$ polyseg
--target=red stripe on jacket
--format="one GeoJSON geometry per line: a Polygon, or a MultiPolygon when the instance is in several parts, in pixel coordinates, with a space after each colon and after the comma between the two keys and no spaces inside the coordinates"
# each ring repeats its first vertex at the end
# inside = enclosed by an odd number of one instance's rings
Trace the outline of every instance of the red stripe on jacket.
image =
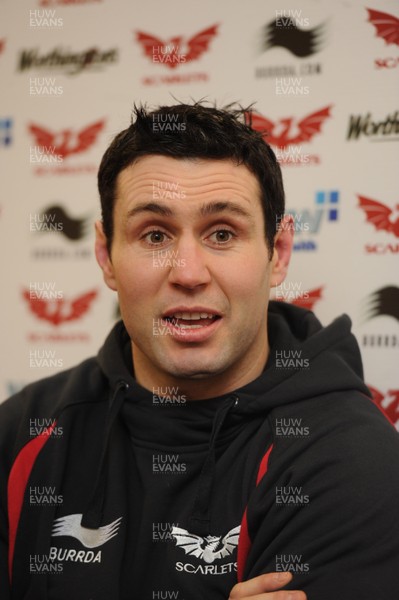
{"type": "MultiPolygon", "coordinates": [[[[248,532],[247,513],[247,508],[246,508],[242,519],[237,554],[237,576],[238,582],[242,581],[246,562],[252,543],[248,532]]],[[[268,468],[268,463],[270,454],[273,448],[272,444],[264,455],[261,461],[257,474],[256,485],[258,485],[266,473],[268,468]]]]}
{"type": "Polygon", "coordinates": [[[27,484],[35,462],[38,455],[45,444],[48,440],[55,426],[55,421],[51,426],[47,428],[39,435],[26,444],[21,450],[17,456],[10,472],[8,483],[8,508],[9,530],[9,572],[10,584],[12,577],[12,570],[16,536],[22,508],[23,501],[27,484]]]}

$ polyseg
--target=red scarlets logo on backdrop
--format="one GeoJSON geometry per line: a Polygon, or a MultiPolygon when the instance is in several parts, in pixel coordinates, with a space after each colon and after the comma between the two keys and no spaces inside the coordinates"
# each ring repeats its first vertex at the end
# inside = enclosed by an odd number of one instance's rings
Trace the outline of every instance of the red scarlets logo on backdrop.
{"type": "Polygon", "coordinates": [[[76,132],[71,129],[67,129],[55,132],[34,124],[30,124],[28,128],[35,140],[35,145],[40,148],[43,148],[45,152],[62,158],[62,159],[73,154],[81,153],[89,149],[96,141],[100,132],[104,129],[105,120],[100,120],[76,132]]]}
{"type": "Polygon", "coordinates": [[[145,55],[155,64],[162,64],[171,69],[175,68],[181,64],[197,60],[203,53],[209,49],[209,45],[212,40],[217,34],[218,24],[196,33],[192,38],[186,40],[181,36],[174,37],[165,42],[165,41],[150,34],[138,31],[136,33],[136,39],[141,45],[145,55]]]}
{"type": "Polygon", "coordinates": [[[376,36],[382,38],[387,45],[392,44],[399,45],[399,19],[391,14],[371,9],[367,9],[369,16],[369,21],[376,29],[376,36]]]}
{"type": "MultiPolygon", "coordinates": [[[[358,194],[359,206],[365,213],[367,222],[371,223],[378,232],[382,230],[393,234],[395,237],[399,237],[399,216],[392,220],[393,210],[384,204],[375,200],[359,195],[358,194]]],[[[399,210],[399,205],[396,205],[396,210],[399,210]]]]}
{"type": "MultiPolygon", "coordinates": [[[[328,106],[324,108],[308,115],[301,120],[297,120],[293,117],[284,118],[279,120],[278,122],[274,122],[257,113],[252,113],[252,119],[251,124],[252,128],[264,134],[265,141],[270,144],[282,148],[289,146],[297,145],[303,142],[308,142],[317,134],[321,132],[321,128],[325,120],[331,116],[330,110],[333,106],[328,106]]],[[[250,122],[251,113],[247,113],[248,122],[250,122]]]]}
{"type": "Polygon", "coordinates": [[[310,290],[305,294],[303,296],[299,297],[291,302],[293,304],[300,307],[305,308],[309,310],[313,310],[314,305],[318,300],[322,299],[323,286],[310,290]]]}
{"type": "Polygon", "coordinates": [[[94,300],[98,294],[98,290],[92,290],[77,297],[71,300],[63,297],[63,293],[52,294],[40,291],[32,294],[32,290],[25,289],[22,293],[29,306],[31,312],[39,319],[44,320],[50,323],[54,326],[58,326],[64,323],[79,319],[88,312],[94,300]]]}
{"type": "Polygon", "coordinates": [[[275,293],[274,300],[287,302],[296,306],[310,310],[313,310],[314,306],[322,297],[323,286],[309,290],[301,290],[302,285],[297,283],[284,282],[275,288],[275,293]]]}
{"type": "MultiPolygon", "coordinates": [[[[399,45],[399,19],[391,14],[371,9],[367,9],[369,18],[368,21],[376,28],[376,37],[383,39],[386,45],[399,45]]],[[[390,55],[376,58],[374,61],[374,65],[376,69],[394,69],[399,67],[399,57],[392,54],[390,55]]]]}
{"type": "Polygon", "coordinates": [[[373,397],[373,401],[381,408],[391,421],[395,425],[399,419],[399,389],[395,390],[388,390],[385,395],[378,390],[378,389],[368,385],[368,387],[371,392],[373,397]]]}

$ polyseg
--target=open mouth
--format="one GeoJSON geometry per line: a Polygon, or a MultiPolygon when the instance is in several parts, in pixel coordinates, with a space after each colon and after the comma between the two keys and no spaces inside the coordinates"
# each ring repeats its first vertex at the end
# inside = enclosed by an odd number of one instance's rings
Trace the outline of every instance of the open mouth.
{"type": "Polygon", "coordinates": [[[176,312],[165,316],[161,319],[166,323],[182,329],[199,329],[211,325],[221,318],[220,315],[203,312],[176,312]]]}

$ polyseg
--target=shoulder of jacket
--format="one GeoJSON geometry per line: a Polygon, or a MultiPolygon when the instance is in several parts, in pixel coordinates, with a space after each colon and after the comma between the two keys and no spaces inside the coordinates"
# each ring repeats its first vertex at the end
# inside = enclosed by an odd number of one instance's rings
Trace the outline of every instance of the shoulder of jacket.
{"type": "Polygon", "coordinates": [[[269,416],[269,421],[273,434],[273,459],[280,449],[284,451],[291,447],[293,452],[298,455],[315,454],[331,448],[335,455],[344,457],[348,452],[360,455],[364,452],[368,453],[372,447],[379,453],[384,448],[387,452],[399,452],[399,436],[394,427],[383,413],[369,397],[356,390],[333,392],[298,402],[284,405],[273,410],[269,416]]]}
{"type": "Polygon", "coordinates": [[[2,430],[6,423],[22,417],[37,412],[41,414],[45,413],[55,417],[68,405],[91,402],[97,402],[101,400],[99,392],[107,387],[107,379],[100,369],[96,358],[92,357],[69,369],[29,384],[21,390],[0,404],[0,426],[2,430]]]}

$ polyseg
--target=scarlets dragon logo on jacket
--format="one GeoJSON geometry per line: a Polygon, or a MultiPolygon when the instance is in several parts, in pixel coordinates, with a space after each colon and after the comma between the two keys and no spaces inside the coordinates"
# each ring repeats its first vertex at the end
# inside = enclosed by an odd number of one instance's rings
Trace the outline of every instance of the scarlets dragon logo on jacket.
{"type": "Polygon", "coordinates": [[[231,555],[238,544],[240,530],[241,526],[238,526],[228,532],[222,539],[221,536],[206,536],[205,538],[188,532],[187,530],[174,526],[171,532],[176,541],[177,546],[181,547],[186,554],[194,556],[201,559],[206,563],[211,564],[216,560],[231,555]]]}

